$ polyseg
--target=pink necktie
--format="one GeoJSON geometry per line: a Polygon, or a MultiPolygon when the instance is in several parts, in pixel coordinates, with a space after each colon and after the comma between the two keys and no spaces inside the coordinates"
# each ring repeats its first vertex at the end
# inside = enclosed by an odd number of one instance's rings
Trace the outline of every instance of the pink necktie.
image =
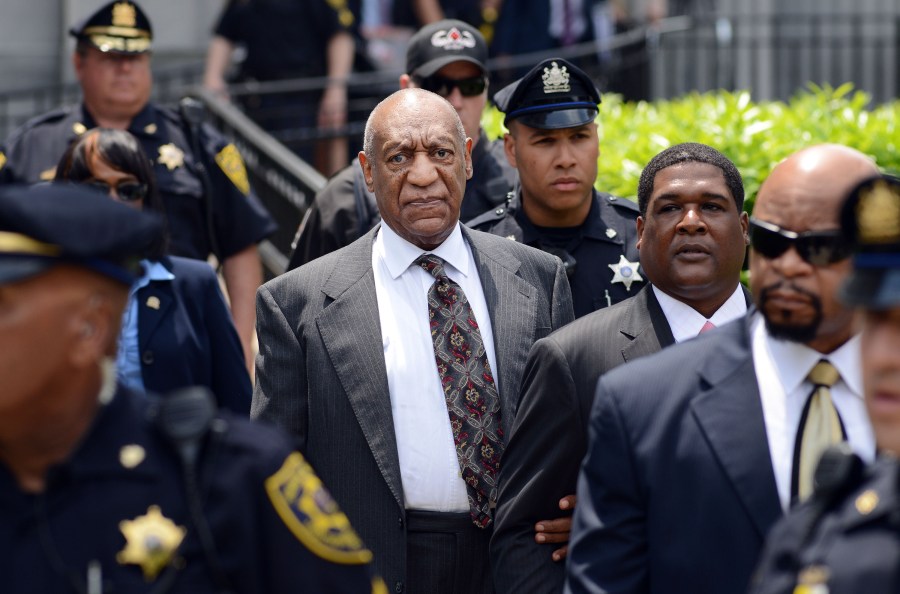
{"type": "Polygon", "coordinates": [[[716,326],[709,321],[707,320],[700,330],[698,334],[702,334],[706,332],[715,328],[716,326]]]}

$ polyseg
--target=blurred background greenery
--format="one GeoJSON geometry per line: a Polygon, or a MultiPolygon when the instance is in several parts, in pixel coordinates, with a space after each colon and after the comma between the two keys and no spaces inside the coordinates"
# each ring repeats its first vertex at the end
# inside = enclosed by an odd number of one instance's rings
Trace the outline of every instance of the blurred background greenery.
{"type": "MultiPolygon", "coordinates": [[[[777,101],[753,102],[749,92],[733,92],[722,91],[689,95],[666,101],[624,103],[618,95],[604,94],[599,116],[600,155],[596,188],[634,201],[641,171],[647,162],[661,150],[680,142],[701,142],[720,150],[736,164],[744,179],[746,197],[745,210],[751,211],[760,185],[775,164],[798,149],[817,143],[830,142],[848,145],[870,155],[884,172],[900,173],[899,132],[900,100],[869,108],[871,97],[848,83],[837,88],[813,85],[787,102],[777,101]]],[[[502,113],[489,105],[483,116],[483,126],[490,138],[498,138],[504,133],[502,113]]]]}

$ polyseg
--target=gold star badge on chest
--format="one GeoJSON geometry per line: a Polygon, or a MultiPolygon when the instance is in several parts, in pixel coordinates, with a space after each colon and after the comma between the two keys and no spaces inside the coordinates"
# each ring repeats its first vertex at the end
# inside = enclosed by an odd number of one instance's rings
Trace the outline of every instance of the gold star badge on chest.
{"type": "Polygon", "coordinates": [[[116,555],[116,559],[120,565],[130,564],[140,565],[146,581],[152,581],[172,560],[186,533],[186,529],[162,515],[160,508],[152,504],[145,515],[139,516],[133,520],[125,520],[119,523],[119,527],[126,540],[126,547],[116,555]]]}
{"type": "Polygon", "coordinates": [[[173,170],[184,165],[184,153],[182,150],[172,143],[166,143],[168,144],[161,145],[158,150],[159,154],[157,162],[166,166],[169,171],[173,170]]]}
{"type": "Polygon", "coordinates": [[[644,281],[638,271],[638,262],[631,262],[626,259],[624,255],[620,255],[618,263],[608,265],[614,274],[612,284],[620,283],[624,285],[627,291],[630,292],[630,288],[633,283],[644,281]]]}

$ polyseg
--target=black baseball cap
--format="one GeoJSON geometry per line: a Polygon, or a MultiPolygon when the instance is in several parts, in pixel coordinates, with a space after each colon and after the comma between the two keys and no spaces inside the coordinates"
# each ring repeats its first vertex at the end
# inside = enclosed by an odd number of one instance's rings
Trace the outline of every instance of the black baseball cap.
{"type": "Polygon", "coordinates": [[[163,230],[161,217],[146,213],[117,202],[101,192],[78,184],[62,183],[44,183],[33,186],[11,186],[0,189],[0,285],[18,281],[37,275],[56,265],[65,263],[84,267],[127,285],[136,279],[140,271],[139,263],[159,241],[163,230]]]}
{"type": "Polygon", "coordinates": [[[875,309],[883,309],[900,305],[900,178],[886,175],[879,175],[862,182],[851,192],[843,206],[841,216],[842,231],[854,245],[853,271],[839,291],[840,298],[849,305],[875,309]]]}
{"type": "Polygon", "coordinates": [[[77,38],[80,43],[85,43],[103,52],[123,54],[140,54],[150,51],[153,36],[150,22],[143,10],[136,3],[126,0],[118,0],[105,5],[70,29],[69,34],[77,38]]]}
{"type": "Polygon", "coordinates": [[[459,61],[469,62],[479,67],[483,73],[487,72],[486,63],[488,55],[487,44],[478,29],[463,21],[448,19],[427,25],[414,34],[407,47],[406,73],[412,76],[424,78],[432,75],[446,65],[459,61]]]}
{"type": "Polygon", "coordinates": [[[493,99],[497,106],[505,114],[504,125],[515,119],[532,128],[545,129],[557,129],[574,127],[593,122],[599,111],[598,105],[601,101],[600,92],[588,75],[576,66],[561,58],[550,58],[538,64],[523,77],[498,91],[493,99]]]}

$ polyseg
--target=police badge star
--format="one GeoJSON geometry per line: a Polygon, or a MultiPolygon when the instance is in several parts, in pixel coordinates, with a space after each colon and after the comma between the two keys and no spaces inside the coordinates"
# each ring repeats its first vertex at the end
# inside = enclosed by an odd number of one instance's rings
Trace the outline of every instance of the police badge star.
{"type": "Polygon", "coordinates": [[[173,143],[168,143],[163,145],[159,146],[158,150],[159,154],[157,161],[166,166],[169,171],[173,170],[184,165],[184,152],[173,143]]]}
{"type": "Polygon", "coordinates": [[[126,547],[115,556],[120,565],[132,564],[140,566],[147,582],[152,581],[172,560],[186,533],[186,529],[163,516],[159,506],[150,505],[145,515],[139,516],[132,520],[124,520],[118,525],[126,540],[126,547]]]}
{"type": "Polygon", "coordinates": [[[644,280],[638,272],[638,262],[631,262],[626,259],[624,255],[620,255],[619,263],[607,265],[614,273],[612,284],[622,283],[624,286],[629,293],[631,285],[635,282],[640,282],[644,280]]]}

